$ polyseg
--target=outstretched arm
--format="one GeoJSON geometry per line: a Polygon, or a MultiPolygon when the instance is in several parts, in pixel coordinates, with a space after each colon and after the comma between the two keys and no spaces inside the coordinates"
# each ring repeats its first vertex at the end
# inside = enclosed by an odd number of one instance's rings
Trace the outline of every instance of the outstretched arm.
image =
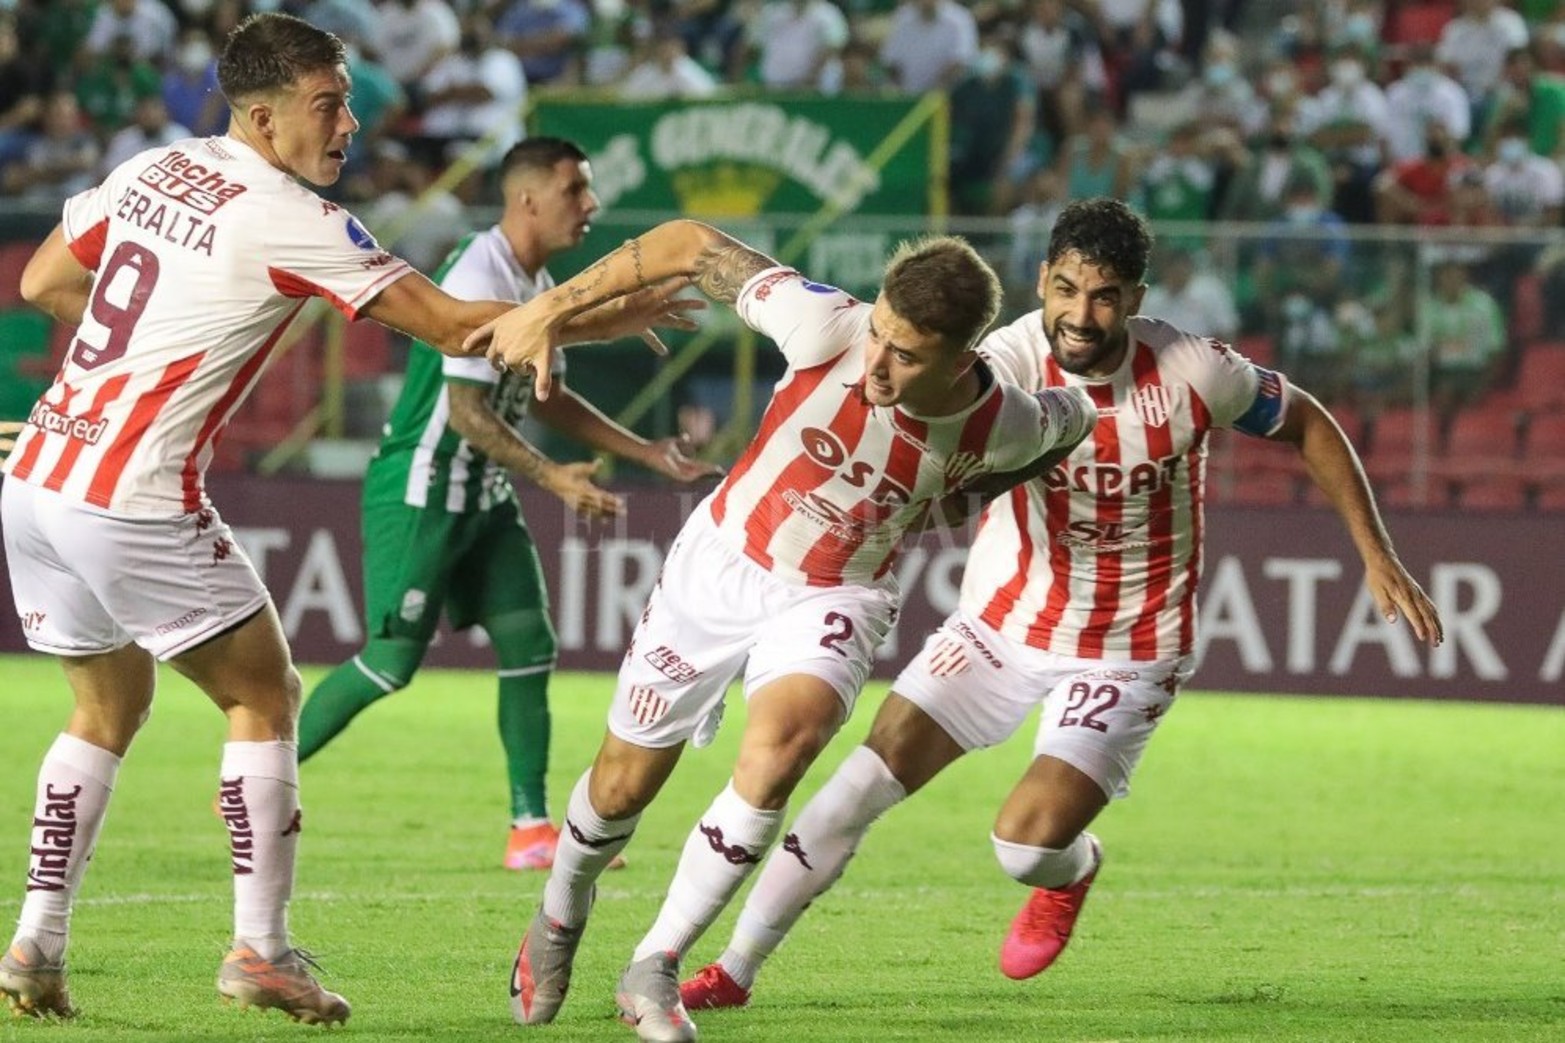
{"type": "Polygon", "coordinates": [[[571,279],[491,322],[468,338],[467,346],[474,349],[488,339],[488,358],[498,366],[513,370],[532,369],[538,399],[548,398],[550,366],[566,335],[562,332],[575,317],[604,303],[668,279],[685,278],[714,301],[733,304],[747,279],[777,262],[709,225],[685,218],[664,223],[624,244],[571,279]]]}
{"type": "Polygon", "coordinates": [[[451,296],[423,275],[411,270],[379,292],[359,313],[365,317],[424,341],[444,354],[458,356],[467,354],[463,340],[485,323],[509,311],[515,304],[494,300],[465,300],[451,296]]]}
{"type": "Polygon", "coordinates": [[[687,482],[703,476],[722,474],[721,468],[712,463],[691,458],[685,452],[687,441],[682,438],[645,439],[606,416],[594,406],[566,387],[558,387],[549,399],[535,403],[532,414],[559,432],[594,449],[632,461],[675,480],[687,482]]]}
{"type": "Polygon", "coordinates": [[[28,261],[21,278],[20,291],[24,299],[60,322],[69,325],[79,325],[86,310],[91,290],[93,273],[79,262],[66,244],[62,228],[57,225],[28,261]]]}
{"type": "Polygon", "coordinates": [[[1384,617],[1390,622],[1404,616],[1417,638],[1434,646],[1443,639],[1443,630],[1437,609],[1399,560],[1377,508],[1370,487],[1355,450],[1331,415],[1312,395],[1294,385],[1284,422],[1270,438],[1296,447],[1312,480],[1322,490],[1346,527],[1364,563],[1369,589],[1384,617]]]}

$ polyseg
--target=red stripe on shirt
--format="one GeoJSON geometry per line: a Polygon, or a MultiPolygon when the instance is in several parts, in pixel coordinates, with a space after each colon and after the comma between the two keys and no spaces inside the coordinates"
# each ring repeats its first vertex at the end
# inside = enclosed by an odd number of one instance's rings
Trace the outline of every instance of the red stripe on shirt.
{"type": "MultiPolygon", "coordinates": [[[[1145,596],[1140,612],[1130,627],[1131,657],[1139,660],[1158,659],[1158,621],[1166,606],[1171,584],[1173,553],[1175,497],[1172,485],[1160,477],[1157,487],[1149,496],[1147,515],[1148,562],[1145,596]]],[[[1162,425],[1144,425],[1147,459],[1163,473],[1163,461],[1174,456],[1172,426],[1177,411],[1170,405],[1162,425]]],[[[1139,345],[1132,364],[1137,389],[1163,386],[1155,353],[1146,345],[1139,345]]]]}
{"type": "MultiPolygon", "coordinates": [[[[73,469],[76,461],[88,444],[84,439],[67,436],[67,442],[54,468],[43,484],[45,488],[59,492],[73,469]]],[[[89,424],[97,422],[108,405],[117,399],[130,379],[128,373],[110,379],[98,387],[88,411],[79,418],[89,424]]]]}
{"type": "MultiPolygon", "coordinates": [[[[802,448],[759,499],[745,523],[747,556],[767,569],[773,568],[773,560],[769,547],[777,529],[795,513],[783,494],[792,492],[805,496],[832,478],[834,470],[813,457],[802,448]]],[[[853,385],[842,389],[838,410],[826,428],[841,444],[847,454],[839,467],[853,458],[872,408],[863,398],[861,386],[853,385]]]]}
{"type": "MultiPolygon", "coordinates": [[[[1103,653],[1105,632],[1117,616],[1120,604],[1120,589],[1124,573],[1123,551],[1100,548],[1094,556],[1094,584],[1091,598],[1092,606],[1078,639],[1075,655],[1086,658],[1100,657],[1103,653]]],[[[1097,468],[1120,465],[1122,456],[1117,415],[1111,414],[1106,422],[1100,422],[1094,429],[1094,462],[1097,468]]],[[[1117,532],[1124,519],[1123,498],[1104,495],[1102,482],[1098,482],[1095,497],[1095,521],[1102,532],[1117,532]]],[[[1087,391],[1100,411],[1112,410],[1115,404],[1113,384],[1088,385],[1087,391]]],[[[1132,342],[1130,350],[1136,353],[1140,347],[1132,342]]]]}
{"type": "MultiPolygon", "coordinates": [[[[821,536],[804,556],[800,566],[810,586],[838,585],[842,582],[844,568],[863,544],[865,535],[906,506],[911,500],[885,499],[890,491],[879,489],[882,479],[872,470],[865,479],[866,493],[847,513],[854,521],[863,523],[866,528],[853,530],[850,537],[834,529],[821,536]]],[[[892,423],[909,437],[893,436],[884,467],[885,481],[907,492],[910,498],[915,488],[928,434],[928,424],[892,410],[892,423]]],[[[882,562],[874,575],[881,576],[894,560],[899,547],[895,546],[882,562]]],[[[844,466],[853,467],[851,453],[844,466]]]]}
{"type": "MultiPolygon", "coordinates": [[[[1027,494],[1024,486],[1016,486],[1003,495],[1009,504],[1014,526],[1020,535],[1020,542],[1017,567],[1011,577],[991,598],[980,614],[985,624],[996,630],[1000,630],[1006,617],[1014,608],[1026,585],[1035,550],[1034,542],[1029,537],[1027,521],[1028,515],[1027,494]]],[[[995,500],[986,511],[980,529],[986,524],[989,511],[999,511],[1001,501],[995,500]]]]}
{"type": "Polygon", "coordinates": [[[168,364],[154,388],[139,396],[129,416],[96,471],[86,495],[87,502],[105,508],[110,506],[119,481],[132,454],[156,417],[176,391],[187,382],[207,354],[202,352],[168,364]]]}
{"type": "Polygon", "coordinates": [[[23,432],[21,439],[22,443],[19,453],[15,458],[16,462],[11,467],[9,473],[20,480],[27,480],[40,454],[48,435],[39,428],[30,427],[23,432]]]}
{"type": "Polygon", "coordinates": [[[343,299],[324,287],[304,277],[270,265],[267,270],[274,287],[281,295],[291,298],[302,298],[321,297],[351,320],[357,318],[357,309],[343,299]]]}
{"type": "Polygon", "coordinates": [[[182,470],[183,504],[186,512],[197,511],[201,506],[203,488],[201,478],[203,468],[199,463],[200,454],[209,442],[214,445],[225,429],[230,414],[240,400],[246,395],[283,334],[306,302],[302,302],[284,316],[276,328],[237,372],[230,384],[203,421],[182,470]]]}
{"type": "MultiPolygon", "coordinates": [[[[1043,607],[1027,627],[1027,645],[1047,649],[1069,603],[1072,560],[1071,551],[1060,540],[1050,538],[1052,533],[1067,531],[1071,520],[1071,493],[1068,478],[1057,489],[1046,486],[1043,493],[1044,517],[1041,537],[1047,541],[1048,577],[1048,594],[1043,607]]],[[[1052,358],[1045,358],[1042,376],[1045,388],[1065,385],[1063,372],[1052,358]]],[[[1032,560],[1032,535],[1023,516],[1017,522],[1025,553],[1023,561],[1029,566],[1032,560]]],[[[999,629],[998,620],[992,625],[999,629]]]]}
{"type": "Polygon", "coordinates": [[[109,220],[104,218],[66,245],[79,264],[90,271],[96,271],[99,266],[106,243],[109,220]]]}
{"type": "Polygon", "coordinates": [[[725,516],[728,495],[736,483],[747,474],[761,454],[767,442],[814,392],[839,360],[841,355],[815,366],[795,371],[791,380],[774,394],[764,414],[758,431],[721,485],[712,503],[712,516],[720,525],[725,516]]]}

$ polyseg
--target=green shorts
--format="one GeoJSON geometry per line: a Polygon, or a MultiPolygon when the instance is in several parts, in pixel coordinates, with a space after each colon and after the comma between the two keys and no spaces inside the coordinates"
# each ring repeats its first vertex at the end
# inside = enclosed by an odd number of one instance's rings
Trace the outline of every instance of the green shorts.
{"type": "Polygon", "coordinates": [[[362,519],[367,633],[372,637],[407,638],[428,642],[436,631],[443,610],[454,629],[462,629],[510,613],[530,610],[548,614],[548,600],[539,556],[513,500],[490,509],[461,514],[400,504],[366,505],[362,519]]]}

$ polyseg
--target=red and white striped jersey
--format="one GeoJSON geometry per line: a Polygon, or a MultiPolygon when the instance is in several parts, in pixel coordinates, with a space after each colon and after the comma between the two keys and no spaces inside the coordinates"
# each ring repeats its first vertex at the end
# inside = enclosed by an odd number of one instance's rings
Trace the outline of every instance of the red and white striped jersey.
{"type": "Polygon", "coordinates": [[[1146,316],[1128,319],[1130,346],[1122,367],[1108,379],[1090,380],[1063,372],[1052,360],[1039,311],[987,336],[978,349],[1001,377],[1028,389],[1065,386],[1085,388],[1100,412],[1095,430],[1056,470],[992,502],[985,511],[966,567],[959,601],[963,609],[1011,638],[1054,653],[1085,658],[1168,659],[1189,654],[1195,645],[1196,595],[1202,563],[1204,481],[1209,429],[1229,427],[1258,436],[1272,434],[1283,421],[1288,386],[1280,375],[1256,366],[1220,342],[1188,334],[1146,316]]]}
{"type": "Polygon", "coordinates": [[[750,326],[775,341],[788,361],[788,371],[776,388],[755,438],[708,502],[720,534],[759,565],[786,579],[818,586],[891,583],[894,561],[906,531],[921,525],[933,502],[984,474],[1020,469],[1056,444],[1079,437],[1093,422],[1094,412],[1084,395],[1053,393],[1041,396],[991,378],[973,403],[955,415],[919,417],[899,407],[874,407],[863,395],[870,306],[833,287],[810,282],[791,269],[774,268],[756,275],[740,292],[736,309],[750,326]]]}
{"type": "Polygon", "coordinates": [[[94,272],[89,306],[59,374],[34,407],[5,469],[12,477],[45,487],[97,509],[131,515],[176,515],[205,505],[202,477],[220,433],[257,380],[288,323],[310,297],[322,296],[350,318],[387,286],[412,269],[381,249],[349,212],[320,198],[235,138],[187,139],[140,154],[113,170],[102,184],[66,201],[62,223],[64,238],[78,262],[94,272]]]}

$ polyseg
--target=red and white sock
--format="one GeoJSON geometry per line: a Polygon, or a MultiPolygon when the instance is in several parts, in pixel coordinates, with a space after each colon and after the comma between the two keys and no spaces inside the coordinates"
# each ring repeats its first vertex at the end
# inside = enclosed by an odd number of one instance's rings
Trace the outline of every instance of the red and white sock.
{"type": "Polygon", "coordinates": [[[301,809],[299,804],[297,746],[295,742],[226,742],[220,772],[219,808],[229,832],[234,880],[235,945],[247,945],[265,960],[282,956],[290,947],[286,913],[293,889],[296,852],[301,828],[301,809]]]}
{"type": "Polygon", "coordinates": [[[17,939],[31,938],[50,962],[63,960],[67,943],[71,908],[102,826],[122,758],[109,751],[62,732],[47,751],[38,774],[26,892],[18,922],[17,939]]]}

